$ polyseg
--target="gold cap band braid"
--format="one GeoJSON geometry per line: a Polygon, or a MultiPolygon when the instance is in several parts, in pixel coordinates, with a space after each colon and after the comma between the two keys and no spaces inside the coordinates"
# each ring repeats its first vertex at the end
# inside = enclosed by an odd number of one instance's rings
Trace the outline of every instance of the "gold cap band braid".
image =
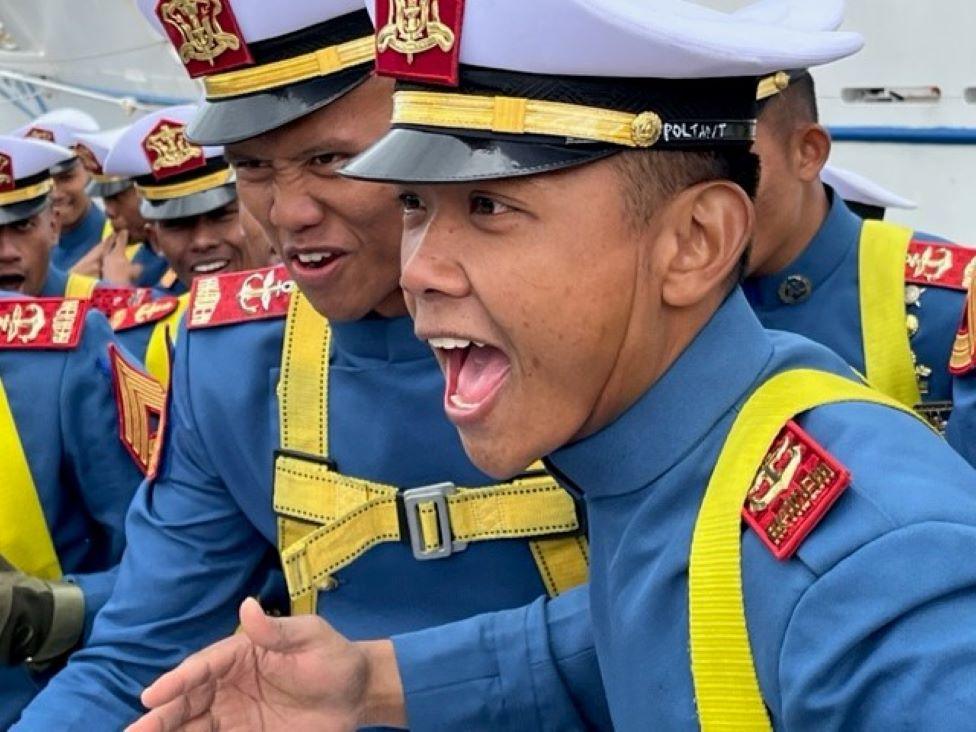
{"type": "Polygon", "coordinates": [[[22,188],[12,190],[0,193],[0,206],[6,206],[31,200],[47,194],[53,190],[54,184],[53,179],[47,178],[39,183],[22,188]]]}
{"type": "Polygon", "coordinates": [[[255,93],[328,75],[359,65],[373,61],[375,57],[375,40],[373,36],[367,36],[296,57],[259,66],[212,76],[204,79],[207,100],[211,101],[255,93]]]}
{"type": "Polygon", "coordinates": [[[163,201],[176,199],[199,193],[231,183],[234,179],[234,171],[230,167],[210,174],[184,182],[166,185],[137,185],[137,190],[147,201],[163,201]]]}
{"type": "Polygon", "coordinates": [[[789,86],[791,82],[791,77],[786,71],[781,71],[764,78],[759,82],[757,92],[757,101],[762,101],[772,97],[786,90],[789,86]]]}
{"type": "Polygon", "coordinates": [[[90,173],[90,175],[92,180],[96,183],[100,184],[119,183],[130,179],[122,176],[114,176],[90,173]]]}

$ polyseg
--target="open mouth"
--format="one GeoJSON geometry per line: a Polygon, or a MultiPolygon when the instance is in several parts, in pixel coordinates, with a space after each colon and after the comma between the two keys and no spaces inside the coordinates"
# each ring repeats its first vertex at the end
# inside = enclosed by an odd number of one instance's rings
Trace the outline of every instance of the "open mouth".
{"type": "Polygon", "coordinates": [[[203,275],[213,274],[221,271],[228,267],[230,261],[226,259],[221,259],[208,262],[198,263],[192,266],[191,270],[194,274],[203,275]]]}
{"type": "Polygon", "coordinates": [[[454,337],[435,337],[428,339],[428,343],[439,352],[445,365],[446,381],[444,401],[447,414],[456,423],[475,421],[484,416],[491,407],[510,373],[511,365],[509,358],[501,349],[478,341],[454,337]]]}
{"type": "Polygon", "coordinates": [[[9,291],[21,291],[22,288],[26,280],[26,276],[19,274],[0,274],[0,290],[9,291]]]}
{"type": "Polygon", "coordinates": [[[334,270],[345,257],[347,253],[337,250],[324,249],[313,251],[307,251],[291,254],[289,258],[294,270],[301,274],[309,276],[321,276],[334,270]]]}

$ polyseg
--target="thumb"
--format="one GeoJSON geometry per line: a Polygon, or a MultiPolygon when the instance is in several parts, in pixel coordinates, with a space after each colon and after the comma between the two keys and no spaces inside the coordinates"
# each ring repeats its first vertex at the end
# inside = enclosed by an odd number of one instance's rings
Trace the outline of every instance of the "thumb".
{"type": "Polygon", "coordinates": [[[316,615],[305,615],[287,618],[274,618],[266,615],[258,602],[252,598],[247,598],[240,608],[240,617],[242,630],[254,644],[267,650],[282,653],[297,652],[330,639],[338,634],[328,624],[316,615]]]}

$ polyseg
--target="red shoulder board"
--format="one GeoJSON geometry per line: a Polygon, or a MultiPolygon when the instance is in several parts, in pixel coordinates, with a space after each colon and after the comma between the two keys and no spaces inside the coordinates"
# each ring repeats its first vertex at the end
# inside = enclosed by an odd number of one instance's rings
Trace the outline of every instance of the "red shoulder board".
{"type": "Polygon", "coordinates": [[[192,285],[187,326],[191,330],[225,325],[248,321],[281,317],[287,314],[291,294],[296,288],[283,265],[261,269],[195,278],[192,285]]]}
{"type": "Polygon", "coordinates": [[[113,329],[118,332],[157,322],[168,316],[178,308],[179,302],[178,298],[167,296],[132,307],[116,310],[111,317],[110,322],[113,329]]]}
{"type": "Polygon", "coordinates": [[[742,514],[744,519],[755,531],[777,559],[784,560],[792,556],[803,541],[850,483],[850,473],[794,422],[790,421],[775,439],[748,494],[742,514]]]}
{"type": "Polygon", "coordinates": [[[949,371],[954,375],[964,375],[976,369],[976,327],[976,298],[971,286],[967,295],[960,325],[956,335],[949,363],[949,371]]]}
{"type": "Polygon", "coordinates": [[[93,306],[111,320],[117,311],[146,302],[151,298],[151,291],[147,288],[117,287],[105,287],[99,286],[94,289],[90,298],[93,306]]]}
{"type": "Polygon", "coordinates": [[[159,0],[155,8],[156,14],[190,76],[195,77],[210,75],[253,63],[253,59],[234,14],[230,0],[159,0]]]}
{"type": "Polygon", "coordinates": [[[443,0],[417,7],[417,3],[410,0],[375,0],[376,4],[377,52],[376,70],[379,75],[390,76],[403,80],[410,80],[454,86],[459,84],[459,54],[464,7],[464,0],[443,0]]]}
{"type": "Polygon", "coordinates": [[[115,344],[109,344],[109,351],[119,417],[119,431],[120,439],[142,472],[151,478],[155,476],[161,447],[166,409],[167,392],[158,381],[127,361],[115,344]]]}
{"type": "Polygon", "coordinates": [[[913,240],[910,244],[906,262],[905,283],[923,286],[932,286],[966,291],[976,269],[976,249],[947,243],[913,240]]]}
{"type": "Polygon", "coordinates": [[[0,350],[23,349],[69,350],[75,348],[79,343],[86,315],[90,306],[86,300],[58,298],[1,298],[0,303],[0,350]]]}

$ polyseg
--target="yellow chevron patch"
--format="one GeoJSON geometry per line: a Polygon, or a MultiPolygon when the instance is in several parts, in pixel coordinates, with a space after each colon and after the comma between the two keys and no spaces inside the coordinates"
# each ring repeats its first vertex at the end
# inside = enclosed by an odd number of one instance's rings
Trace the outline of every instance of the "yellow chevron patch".
{"type": "Polygon", "coordinates": [[[110,345],[109,350],[119,416],[119,437],[142,472],[150,479],[155,478],[162,448],[167,397],[167,392],[157,380],[129,362],[115,345],[110,345]]]}

